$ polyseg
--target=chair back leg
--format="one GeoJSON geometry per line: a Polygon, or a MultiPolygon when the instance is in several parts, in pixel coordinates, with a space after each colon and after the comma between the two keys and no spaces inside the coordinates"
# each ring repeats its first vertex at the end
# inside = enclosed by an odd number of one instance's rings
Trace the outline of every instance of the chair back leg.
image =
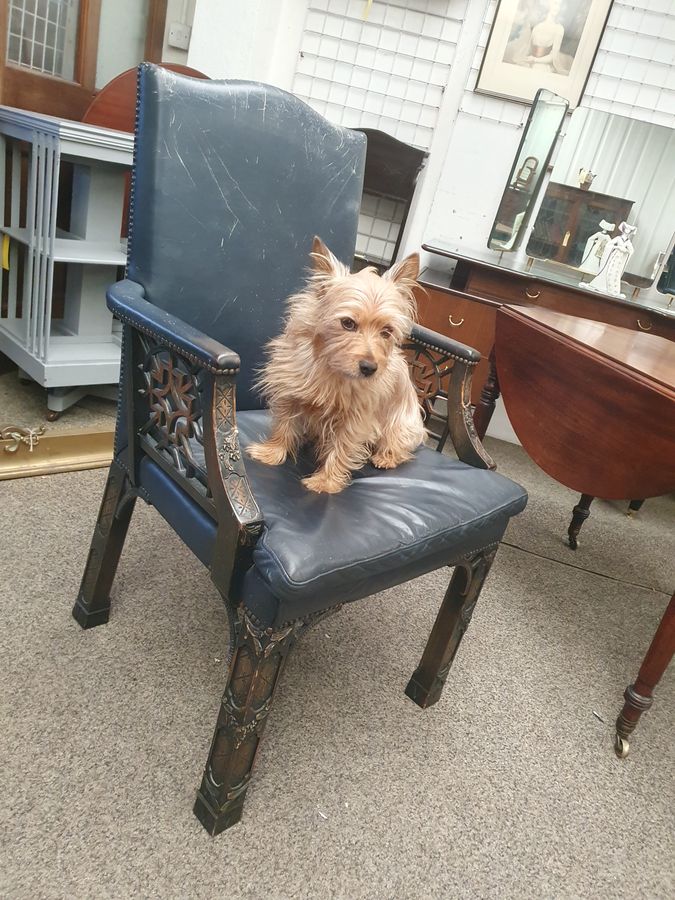
{"type": "Polygon", "coordinates": [[[467,629],[480,593],[497,551],[497,546],[492,546],[459,563],[455,569],[420,662],[406,688],[405,694],[422,708],[427,708],[439,700],[447,677],[463,636],[467,629]]]}
{"type": "Polygon", "coordinates": [[[83,628],[90,628],[107,622],[110,614],[110,592],[135,504],[136,496],[131,487],[127,474],[117,462],[112,461],[80,588],[73,610],[73,616],[83,628]]]}
{"type": "Polygon", "coordinates": [[[234,647],[229,667],[228,680],[222,699],[212,744],[193,811],[210,835],[215,835],[237,823],[241,817],[246,793],[255,759],[285,660],[295,640],[298,627],[292,626],[277,631],[258,628],[241,609],[234,633],[234,647]]]}

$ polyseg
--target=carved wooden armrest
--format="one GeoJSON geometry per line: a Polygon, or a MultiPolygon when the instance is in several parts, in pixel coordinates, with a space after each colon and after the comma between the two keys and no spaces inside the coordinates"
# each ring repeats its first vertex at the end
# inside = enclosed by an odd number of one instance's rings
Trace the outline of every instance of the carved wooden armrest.
{"type": "Polygon", "coordinates": [[[427,420],[431,417],[435,400],[440,397],[446,399],[447,411],[446,429],[459,459],[464,462],[478,468],[495,469],[495,464],[483,446],[475,430],[471,402],[471,381],[474,370],[481,358],[478,351],[421,326],[414,325],[410,337],[403,347],[408,359],[412,379],[427,420]]]}
{"type": "Polygon", "coordinates": [[[236,422],[236,375],[240,366],[237,354],[145,300],[142,287],[129,280],[113,286],[108,293],[109,307],[124,323],[123,376],[126,386],[126,411],[130,439],[131,469],[137,474],[134,458],[139,462],[135,448],[149,456],[197,502],[213,515],[214,506],[218,525],[217,549],[214,558],[225,579],[229,580],[238,550],[254,542],[261,530],[263,519],[247,478],[236,422]]]}
{"type": "Polygon", "coordinates": [[[110,286],[106,293],[108,307],[117,318],[166,347],[172,349],[193,363],[215,374],[237,374],[240,366],[240,360],[237,353],[178,318],[146,300],[143,285],[129,279],[125,279],[110,286]]]}

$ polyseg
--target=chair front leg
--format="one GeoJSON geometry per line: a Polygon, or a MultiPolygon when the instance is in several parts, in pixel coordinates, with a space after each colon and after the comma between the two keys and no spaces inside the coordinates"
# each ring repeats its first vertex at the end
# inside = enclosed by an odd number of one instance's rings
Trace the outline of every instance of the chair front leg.
{"type": "Polygon", "coordinates": [[[114,459],[111,465],[78,596],[72,611],[74,617],[84,629],[107,623],[110,613],[110,592],[135,504],[136,496],[131,487],[127,473],[114,459]]]}
{"type": "Polygon", "coordinates": [[[467,629],[480,593],[497,551],[497,546],[492,546],[459,563],[456,567],[420,662],[406,688],[405,694],[422,708],[427,708],[439,700],[448,674],[464,634],[467,629]]]}
{"type": "Polygon", "coordinates": [[[292,626],[277,631],[256,627],[244,611],[240,611],[234,631],[234,646],[229,668],[228,682],[223,696],[210,751],[194,808],[195,814],[209,834],[215,835],[237,823],[241,817],[246,793],[257,753],[278,682],[287,656],[295,640],[297,628],[292,626]]]}

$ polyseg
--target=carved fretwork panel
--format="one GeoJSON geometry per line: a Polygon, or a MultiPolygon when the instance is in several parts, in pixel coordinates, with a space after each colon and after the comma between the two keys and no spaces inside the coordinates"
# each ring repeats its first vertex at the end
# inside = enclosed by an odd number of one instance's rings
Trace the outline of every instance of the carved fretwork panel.
{"type": "Polygon", "coordinates": [[[201,393],[204,372],[173,351],[136,332],[136,337],[141,353],[138,368],[141,378],[139,392],[147,398],[150,416],[140,430],[154,439],[157,449],[169,456],[173,464],[181,474],[187,477],[201,476],[200,480],[204,481],[203,460],[194,458],[195,443],[204,446],[202,423],[203,406],[201,393]]]}
{"type": "Polygon", "coordinates": [[[436,397],[446,397],[448,392],[449,380],[452,373],[454,362],[453,357],[411,340],[403,346],[408,362],[411,378],[426,418],[431,415],[433,402],[436,397]]]}

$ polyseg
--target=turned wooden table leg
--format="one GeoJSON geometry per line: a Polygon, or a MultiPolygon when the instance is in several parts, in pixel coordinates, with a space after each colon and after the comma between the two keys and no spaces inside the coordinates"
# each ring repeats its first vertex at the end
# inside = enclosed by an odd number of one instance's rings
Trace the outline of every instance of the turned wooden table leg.
{"type": "Polygon", "coordinates": [[[482,440],[484,438],[494,411],[496,402],[500,395],[500,391],[496,367],[494,346],[489,357],[489,372],[485,383],[481,391],[480,399],[474,411],[474,424],[478,437],[482,440]]]}
{"type": "Polygon", "coordinates": [[[594,499],[593,495],[582,494],[578,503],[573,510],[573,516],[568,529],[568,538],[570,548],[576,550],[578,546],[577,538],[583,524],[590,514],[590,506],[594,499]]]}
{"type": "Polygon", "coordinates": [[[628,755],[629,747],[628,738],[636,726],[642,713],[650,708],[653,702],[652,694],[669,664],[675,651],[675,593],[671,599],[644,659],[634,684],[628,686],[624,694],[625,703],[616,723],[615,751],[621,759],[628,755]]]}

